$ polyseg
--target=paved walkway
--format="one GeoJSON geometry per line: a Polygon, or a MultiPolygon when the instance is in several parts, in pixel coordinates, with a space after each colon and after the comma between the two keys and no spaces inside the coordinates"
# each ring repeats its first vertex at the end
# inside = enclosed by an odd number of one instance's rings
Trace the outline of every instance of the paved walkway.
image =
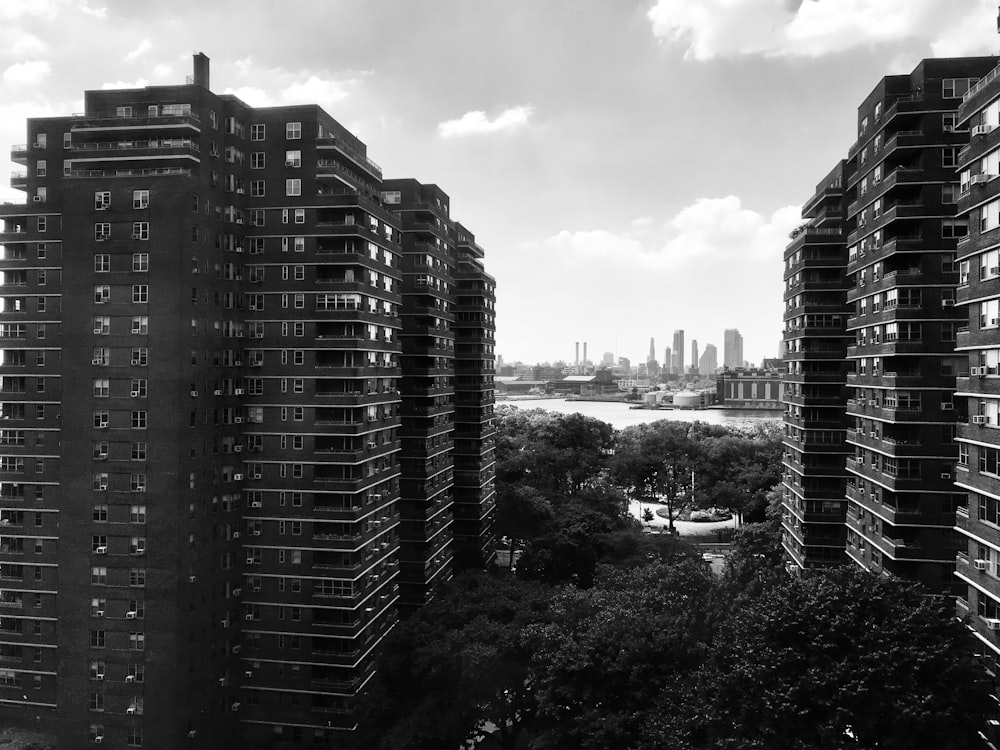
{"type": "MultiPolygon", "coordinates": [[[[717,530],[726,529],[732,529],[736,527],[736,521],[734,517],[726,521],[710,522],[694,522],[674,520],[674,526],[680,536],[706,536],[717,530]]],[[[646,527],[658,529],[668,527],[668,520],[656,514],[657,510],[666,507],[658,503],[643,503],[632,501],[629,505],[629,512],[646,527]],[[648,508],[654,513],[652,521],[644,521],[642,516],[644,508],[648,508]]]]}

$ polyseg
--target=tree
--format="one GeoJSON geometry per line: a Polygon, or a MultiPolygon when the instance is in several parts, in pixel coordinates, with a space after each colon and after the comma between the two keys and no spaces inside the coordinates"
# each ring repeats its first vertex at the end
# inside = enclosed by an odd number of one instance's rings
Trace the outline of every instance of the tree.
{"type": "Polygon", "coordinates": [[[716,636],[712,655],[701,675],[702,717],[689,713],[688,738],[697,747],[781,750],[824,748],[898,750],[925,748],[956,750],[978,746],[977,730],[984,726],[992,704],[982,668],[976,663],[967,630],[954,616],[954,606],[945,598],[931,598],[918,588],[850,568],[790,579],[734,606],[716,636]]]}
{"type": "Polygon", "coordinates": [[[663,696],[685,691],[694,671],[702,663],[706,636],[706,600],[713,581],[702,561],[685,559],[670,565],[656,564],[647,567],[622,570],[602,568],[594,587],[586,591],[567,589],[553,603],[551,623],[534,626],[537,648],[532,662],[537,684],[538,709],[532,746],[538,750],[630,748],[642,737],[651,714],[670,709],[662,702],[663,696]]]}
{"type": "Polygon", "coordinates": [[[780,479],[782,446],[780,431],[770,426],[761,426],[706,439],[702,443],[701,463],[698,469],[701,505],[724,507],[736,513],[742,522],[744,516],[749,516],[757,521],[764,521],[768,492],[780,479]]]}
{"type": "Polygon", "coordinates": [[[673,522],[676,508],[692,492],[691,472],[697,463],[698,445],[691,437],[688,424],[665,421],[627,427],[619,433],[616,451],[610,467],[610,477],[635,500],[659,500],[667,505],[669,531],[674,532],[673,522]]]}
{"type": "Polygon", "coordinates": [[[508,576],[497,578],[480,572],[461,575],[445,586],[438,597],[396,627],[385,640],[377,671],[360,700],[355,747],[366,750],[459,748],[470,740],[481,741],[489,734],[503,750],[513,750],[521,731],[531,722],[535,709],[533,677],[529,664],[533,648],[527,636],[528,626],[548,620],[552,590],[538,584],[523,582],[508,576]]]}

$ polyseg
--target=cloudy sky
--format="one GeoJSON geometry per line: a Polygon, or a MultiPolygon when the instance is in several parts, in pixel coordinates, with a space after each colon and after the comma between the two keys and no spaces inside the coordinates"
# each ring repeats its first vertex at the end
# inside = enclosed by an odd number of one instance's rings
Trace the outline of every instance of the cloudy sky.
{"type": "MultiPolygon", "coordinates": [[[[997,53],[996,0],[346,0],[172,0],[169,4],[126,0],[0,0],[0,149],[24,141],[24,118],[81,112],[83,89],[183,82],[194,50],[212,58],[212,87],[255,104],[318,103],[362,138],[388,178],[408,176],[436,183],[452,196],[452,214],[475,232],[498,284],[498,351],[508,361],[573,360],[573,342],[586,340],[595,359],[607,350],[642,361],[654,336],[659,358],[676,328],[721,348],[723,328],[740,328],[748,360],[777,354],[781,325],[781,254],[802,203],[853,142],[856,106],[884,74],[908,72],[923,57],[997,53]]],[[[4,200],[23,200],[23,194],[2,187],[4,200]]]]}

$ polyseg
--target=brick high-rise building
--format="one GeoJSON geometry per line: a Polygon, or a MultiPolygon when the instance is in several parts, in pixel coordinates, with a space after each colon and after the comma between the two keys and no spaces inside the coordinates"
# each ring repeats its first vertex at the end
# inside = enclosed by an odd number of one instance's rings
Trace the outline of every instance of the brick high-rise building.
{"type": "Polygon", "coordinates": [[[847,367],[846,294],[849,282],[845,272],[847,261],[845,221],[845,164],[842,160],[820,183],[801,211],[805,222],[791,233],[791,241],[785,249],[785,366],[782,378],[782,400],[785,406],[783,473],[782,478],[783,544],[791,562],[802,569],[839,564],[845,562],[846,476],[845,461],[849,451],[845,442],[848,424],[845,412],[847,367]]]}
{"type": "Polygon", "coordinates": [[[963,91],[997,64],[995,57],[923,60],[911,74],[885,77],[858,107],[858,141],[850,148],[848,187],[853,200],[848,207],[848,273],[852,286],[846,295],[851,316],[847,326],[854,339],[846,354],[854,366],[849,381],[848,414],[853,424],[847,440],[855,455],[848,460],[847,555],[864,569],[918,581],[932,591],[953,592],[956,551],[955,509],[964,502],[953,483],[956,415],[965,413],[965,402],[954,402],[955,376],[961,366],[954,347],[964,311],[954,305],[958,273],[956,245],[968,232],[968,220],[956,217],[958,153],[969,139],[968,131],[956,129],[956,113],[963,91]]]}
{"type": "Polygon", "coordinates": [[[184,85],[86,92],[84,115],[28,120],[28,144],[13,148],[12,158],[27,169],[11,178],[30,198],[25,204],[0,206],[2,254],[0,488],[0,641],[0,717],[52,726],[64,747],[196,748],[333,745],[337,733],[353,726],[353,698],[371,676],[379,643],[396,621],[402,588],[442,574],[411,571],[415,559],[449,570],[447,544],[429,538],[436,522],[439,540],[451,534],[451,425],[457,372],[471,407],[463,433],[463,455],[478,459],[480,485],[463,484],[463,506],[479,516],[462,531],[488,560],[491,536],[492,280],[480,268],[482,318],[468,336],[483,352],[475,367],[457,367],[454,348],[464,339],[450,309],[466,278],[453,230],[424,226],[448,215],[431,205],[407,214],[379,199],[386,187],[364,144],[317,106],[258,108],[209,90],[208,58],[196,54],[194,78],[184,85]],[[439,516],[417,520],[413,508],[439,507],[439,516]]]}
{"type": "MultiPolygon", "coordinates": [[[[961,220],[968,225],[970,235],[958,241],[958,285],[956,305],[963,314],[957,337],[958,354],[956,407],[961,415],[957,428],[958,455],[955,486],[966,494],[967,502],[958,505],[956,525],[963,537],[955,571],[960,587],[957,597],[959,615],[968,615],[986,669],[996,676],[1000,657],[1000,491],[1000,366],[1000,185],[1000,67],[996,69],[965,91],[955,119],[955,127],[970,131],[970,144],[958,152],[958,212],[961,220]]],[[[993,727],[991,741],[1000,745],[1000,733],[993,727]]]]}

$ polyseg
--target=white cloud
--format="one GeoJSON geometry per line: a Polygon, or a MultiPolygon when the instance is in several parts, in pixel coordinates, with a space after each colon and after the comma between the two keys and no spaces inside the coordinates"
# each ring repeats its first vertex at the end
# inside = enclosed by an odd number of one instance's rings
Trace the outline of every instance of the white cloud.
{"type": "Polygon", "coordinates": [[[164,63],[156,64],[153,69],[152,74],[155,79],[162,80],[172,78],[174,75],[174,70],[171,65],[164,63]]]}
{"type": "Polygon", "coordinates": [[[38,37],[16,26],[0,27],[0,54],[11,58],[22,59],[42,54],[48,51],[49,45],[38,37]]]}
{"type": "Polygon", "coordinates": [[[966,0],[960,3],[949,0],[735,0],[657,0],[648,13],[654,35],[664,41],[685,44],[685,57],[697,60],[758,54],[767,56],[818,57],[859,47],[913,40],[924,43],[936,56],[992,53],[994,49],[996,6],[994,0],[966,0]]]}
{"type": "Polygon", "coordinates": [[[76,10],[82,13],[96,18],[103,19],[107,17],[107,8],[103,6],[92,6],[88,0],[1,0],[0,5],[0,21],[7,21],[31,17],[52,20],[59,16],[64,9],[76,10]]]}
{"type": "Polygon", "coordinates": [[[133,50],[126,54],[125,60],[131,62],[142,56],[152,48],[152,44],[148,38],[144,38],[140,42],[133,50]]]}
{"type": "Polygon", "coordinates": [[[287,105],[316,103],[322,106],[337,102],[349,96],[350,89],[358,83],[358,79],[354,78],[341,80],[321,78],[312,74],[308,79],[294,81],[284,87],[278,97],[280,102],[287,105]]]}
{"type": "Polygon", "coordinates": [[[125,81],[121,80],[110,82],[106,82],[102,83],[101,88],[103,90],[120,89],[127,89],[142,88],[149,85],[149,80],[142,78],[140,78],[134,81],[125,81]]]}
{"type": "Polygon", "coordinates": [[[231,62],[238,76],[252,80],[254,84],[227,88],[224,93],[235,95],[247,103],[256,107],[284,105],[317,104],[326,108],[350,96],[360,84],[364,76],[369,74],[365,71],[346,71],[336,77],[324,71],[317,73],[305,70],[292,72],[279,68],[255,68],[251,58],[247,57],[231,62]]]}
{"type": "Polygon", "coordinates": [[[567,262],[587,264],[598,258],[612,259],[616,265],[629,265],[637,271],[675,268],[692,261],[725,260],[740,264],[780,258],[790,230],[801,223],[799,206],[787,206],[766,215],[743,207],[740,198],[731,195],[721,198],[701,198],[684,208],[663,224],[658,232],[648,231],[651,221],[648,216],[633,220],[629,231],[615,232],[608,230],[563,231],[543,243],[544,247],[564,255],[567,262]]]}
{"type": "Polygon", "coordinates": [[[485,112],[480,110],[467,112],[460,118],[443,122],[438,125],[439,134],[445,138],[488,134],[515,130],[527,125],[533,109],[529,106],[516,106],[505,110],[492,120],[488,118],[485,112]]]}
{"type": "Polygon", "coordinates": [[[51,73],[51,69],[50,64],[46,61],[27,61],[14,64],[5,69],[2,76],[5,83],[16,85],[23,85],[36,84],[51,73]]]}

